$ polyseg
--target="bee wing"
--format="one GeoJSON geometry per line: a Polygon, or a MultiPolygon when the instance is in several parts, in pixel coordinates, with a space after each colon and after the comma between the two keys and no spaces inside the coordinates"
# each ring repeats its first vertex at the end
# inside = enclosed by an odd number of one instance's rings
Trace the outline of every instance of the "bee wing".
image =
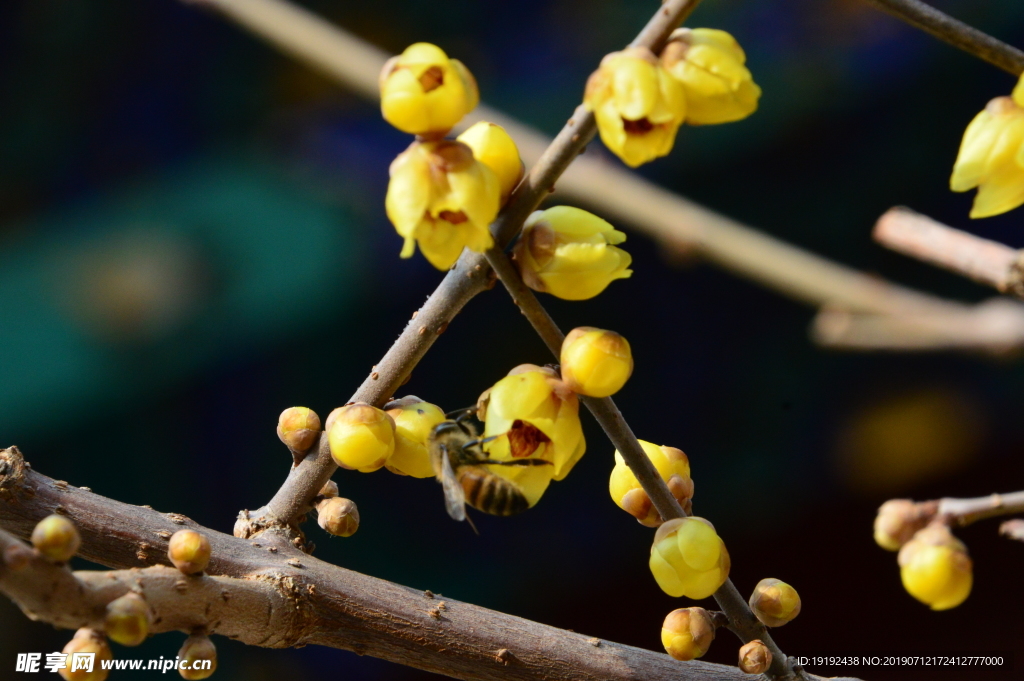
{"type": "Polygon", "coordinates": [[[466,518],[465,505],[465,493],[454,472],[450,459],[446,452],[441,455],[441,480],[445,496],[447,510],[450,516],[460,522],[466,518]]]}

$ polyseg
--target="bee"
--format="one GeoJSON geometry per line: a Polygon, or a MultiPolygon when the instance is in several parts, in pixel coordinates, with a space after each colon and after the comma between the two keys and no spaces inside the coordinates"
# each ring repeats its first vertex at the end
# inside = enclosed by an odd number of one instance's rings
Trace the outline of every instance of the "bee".
{"type": "Polygon", "coordinates": [[[448,513],[453,519],[460,521],[468,519],[464,508],[466,503],[485,513],[502,516],[514,515],[525,511],[529,505],[527,499],[516,484],[488,470],[488,465],[517,466],[550,465],[548,461],[527,458],[508,461],[499,461],[488,458],[481,445],[495,438],[479,439],[476,428],[466,420],[476,409],[472,408],[463,411],[457,418],[444,421],[434,427],[428,439],[428,448],[437,480],[442,484],[448,513]]]}

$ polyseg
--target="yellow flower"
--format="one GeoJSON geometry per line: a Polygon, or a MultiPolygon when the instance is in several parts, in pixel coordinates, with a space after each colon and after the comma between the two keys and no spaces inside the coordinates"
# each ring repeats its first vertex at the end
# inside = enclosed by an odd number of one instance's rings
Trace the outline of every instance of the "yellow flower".
{"type": "Polygon", "coordinates": [[[801,611],[801,600],[796,590],[788,584],[777,579],[771,578],[761,579],[755,588],[749,600],[749,605],[754,615],[765,625],[771,627],[777,627],[782,626],[793,620],[801,611]]]}
{"type": "Polygon", "coordinates": [[[1009,211],[1024,203],[1024,107],[1024,87],[1019,83],[1012,97],[994,98],[971,122],[965,132],[950,180],[950,188],[956,192],[963,192],[978,187],[970,214],[971,218],[989,217],[1009,211]]]}
{"type": "Polygon", "coordinates": [[[514,247],[515,260],[525,283],[531,288],[567,300],[583,300],[600,294],[612,281],[631,277],[631,255],[615,246],[625,241],[627,235],[615,229],[606,221],[584,210],[567,206],[556,206],[543,211],[534,212],[526,221],[522,235],[514,247]]]}
{"type": "Polygon", "coordinates": [[[953,536],[945,525],[930,525],[919,532],[901,548],[898,557],[903,585],[908,593],[934,610],[946,610],[961,604],[969,595],[972,585],[972,563],[967,554],[965,545],[953,536]]]}
{"type": "Polygon", "coordinates": [[[897,551],[931,520],[935,514],[938,507],[934,504],[919,504],[907,499],[893,499],[886,502],[879,508],[874,524],[874,538],[877,544],[884,549],[891,551],[897,551]]]}
{"type": "Polygon", "coordinates": [[[530,457],[549,461],[553,465],[523,466],[493,466],[491,471],[516,483],[524,493],[531,507],[538,501],[552,479],[563,480],[585,451],[585,442],[578,413],[579,407],[577,396],[565,386],[554,371],[549,368],[526,364],[518,366],[481,396],[478,414],[485,423],[484,437],[497,436],[484,447],[490,458],[501,461],[530,457]]]}
{"type": "Polygon", "coordinates": [[[670,520],[661,525],[656,534],[651,552],[650,568],[659,586],[669,595],[675,597],[685,596],[694,599],[702,599],[712,595],[728,578],[730,563],[729,555],[724,544],[708,521],[697,517],[690,517],[670,520]]]}
{"type": "Polygon", "coordinates": [[[502,127],[496,124],[482,121],[475,124],[456,138],[470,147],[475,158],[493,171],[499,180],[502,205],[522,178],[525,170],[515,142],[502,127]]]}
{"type": "MultiPolygon", "coordinates": [[[[656,527],[662,524],[663,520],[646,493],[620,453],[615,451],[615,464],[609,482],[609,491],[614,502],[621,508],[637,518],[640,523],[649,527],[656,527]]],[[[684,452],[674,447],[658,446],[646,441],[638,440],[643,450],[678,501],[682,504],[685,511],[689,512],[694,489],[688,459],[684,452]]]]}
{"type": "Polygon", "coordinates": [[[628,341],[617,333],[591,327],[579,327],[571,331],[566,337],[562,345],[560,357],[562,379],[570,389],[579,394],[600,398],[616,394],[623,386],[633,371],[633,361],[628,341]]]}
{"type": "Polygon", "coordinates": [[[450,58],[437,46],[427,43],[417,43],[410,46],[401,54],[387,61],[380,75],[381,108],[384,119],[400,130],[412,134],[434,137],[442,137],[478,104],[479,98],[477,85],[472,75],[460,61],[450,58]]]}
{"type": "Polygon", "coordinates": [[[584,98],[585,107],[594,113],[601,138],[605,145],[631,167],[636,167],[651,160],[666,155],[671,151],[678,128],[686,117],[687,105],[682,84],[668,74],[650,50],[642,47],[631,47],[622,51],[606,55],[597,70],[588,78],[584,98]]]}
{"type": "Polygon", "coordinates": [[[385,204],[387,215],[405,242],[400,257],[412,257],[417,242],[427,259],[438,269],[445,270],[453,265],[465,247],[480,253],[494,245],[489,226],[496,216],[500,206],[500,188],[498,179],[492,170],[474,158],[471,149],[461,142],[444,140],[435,142],[415,142],[392,163],[385,204]]]}
{"type": "Polygon", "coordinates": [[[661,640],[668,654],[676,660],[687,661],[702,657],[708,650],[715,636],[715,628],[710,616],[705,609],[696,607],[674,610],[664,620],[661,633],[661,640]]]}
{"type": "Polygon", "coordinates": [[[391,417],[380,409],[364,403],[354,403],[334,410],[327,418],[328,441],[332,458],[342,468],[358,470],[362,472],[372,472],[380,469],[395,450],[395,423],[391,417]]]}
{"type": "Polygon", "coordinates": [[[445,413],[439,408],[412,395],[390,403],[387,412],[393,419],[396,425],[396,435],[394,452],[384,465],[392,472],[417,478],[426,478],[435,476],[427,446],[427,441],[434,427],[445,420],[445,413]]]}
{"type": "Polygon", "coordinates": [[[761,90],[744,64],[746,59],[744,52],[733,36],[724,31],[704,28],[691,29],[683,28],[673,33],[661,56],[662,63],[669,73],[684,86],[687,105],[686,122],[692,124],[714,124],[741,120],[756,111],[761,90]]]}
{"type": "Polygon", "coordinates": [[[65,681],[105,681],[109,673],[109,668],[104,668],[104,663],[112,660],[112,652],[103,634],[90,628],[82,628],[77,630],[73,637],[64,647],[62,651],[66,656],[63,667],[56,668],[59,674],[65,681]],[[94,663],[88,670],[80,665],[72,672],[72,664],[76,653],[94,655],[94,663]]]}

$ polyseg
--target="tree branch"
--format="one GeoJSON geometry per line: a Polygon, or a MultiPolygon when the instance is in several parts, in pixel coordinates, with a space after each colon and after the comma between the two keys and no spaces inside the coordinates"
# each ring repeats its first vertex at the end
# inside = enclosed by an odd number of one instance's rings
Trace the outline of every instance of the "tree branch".
{"type": "MultiPolygon", "coordinates": [[[[41,620],[72,628],[87,624],[95,626],[105,603],[137,586],[162,620],[153,631],[177,629],[188,632],[198,626],[258,646],[281,647],[313,644],[353,651],[455,678],[479,680],[538,679],[598,681],[738,681],[750,679],[734,667],[700,662],[678,662],[663,654],[588,637],[380,580],[325,563],[289,547],[277,549],[201,527],[180,515],[124,504],[52,479],[31,470],[15,448],[0,451],[0,525],[21,538],[27,538],[38,521],[57,510],[74,522],[83,536],[82,557],[123,571],[106,573],[76,572],[37,562],[22,571],[0,563],[0,589],[41,620]],[[167,538],[184,526],[204,533],[213,548],[208,576],[185,578],[166,566],[167,538]],[[44,601],[53,580],[61,591],[59,613],[44,601]],[[185,591],[178,593],[180,580],[186,583],[185,591]]],[[[0,557],[12,539],[0,531],[0,557]]]]}
{"type": "Polygon", "coordinates": [[[993,494],[988,496],[975,498],[944,498],[939,500],[937,515],[946,519],[950,525],[962,527],[978,521],[1003,515],[1010,515],[1024,512],[1024,491],[1004,494],[993,494]]]}
{"type": "Polygon", "coordinates": [[[942,224],[930,218],[904,207],[895,207],[883,214],[876,223],[873,234],[875,240],[883,246],[956,273],[1001,291],[1024,299],[1024,252],[1007,246],[942,224]]]}
{"type": "Polygon", "coordinates": [[[919,0],[865,0],[887,13],[943,41],[1016,76],[1024,72],[1024,52],[1001,41],[950,16],[919,0]]]}

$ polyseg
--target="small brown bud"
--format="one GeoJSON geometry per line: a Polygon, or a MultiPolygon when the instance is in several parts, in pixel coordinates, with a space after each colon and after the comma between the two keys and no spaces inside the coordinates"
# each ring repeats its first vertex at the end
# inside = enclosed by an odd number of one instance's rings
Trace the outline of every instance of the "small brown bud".
{"type": "Polygon", "coordinates": [[[64,516],[54,514],[42,519],[35,527],[31,536],[32,544],[40,554],[52,562],[63,563],[69,560],[77,551],[81,543],[81,538],[78,531],[72,522],[64,516]]]}
{"type": "Polygon", "coordinates": [[[769,627],[777,627],[782,626],[791,621],[801,612],[801,600],[796,590],[788,584],[772,577],[761,580],[754,589],[749,600],[749,606],[756,617],[764,624],[769,627]]]}
{"type": "Polygon", "coordinates": [[[305,452],[313,446],[320,434],[321,423],[317,414],[310,409],[303,407],[291,407],[283,411],[280,416],[277,431],[278,436],[285,445],[293,452],[305,452]]]}
{"type": "Polygon", "coordinates": [[[205,570],[209,562],[211,554],[211,548],[207,539],[200,533],[190,530],[179,530],[170,539],[168,545],[168,556],[173,565],[184,574],[196,574],[205,570]]]}
{"type": "Polygon", "coordinates": [[[65,666],[56,670],[65,681],[105,681],[110,671],[103,668],[102,662],[113,660],[109,645],[103,635],[93,629],[81,628],[65,646],[62,652],[67,655],[65,662],[65,666]],[[73,653],[91,653],[95,654],[94,662],[91,671],[81,668],[72,671],[73,653]]]}
{"type": "Polygon", "coordinates": [[[151,621],[151,613],[146,601],[139,595],[135,593],[129,593],[108,603],[106,610],[105,625],[105,632],[110,639],[122,645],[129,646],[135,646],[140,644],[148,637],[151,621]]]}
{"type": "Polygon", "coordinates": [[[337,497],[339,493],[339,489],[336,483],[332,480],[328,480],[319,492],[319,496],[326,499],[328,498],[337,497]]]}
{"type": "Polygon", "coordinates": [[[333,536],[348,537],[352,535],[358,530],[360,519],[356,504],[347,498],[334,497],[322,501],[317,505],[318,517],[318,525],[333,536]]]}
{"type": "Polygon", "coordinates": [[[697,607],[673,610],[664,620],[661,636],[666,652],[675,659],[686,661],[702,657],[708,650],[715,636],[715,627],[711,617],[705,609],[697,607]]]}
{"type": "Polygon", "coordinates": [[[738,666],[743,673],[752,674],[762,674],[766,672],[770,666],[773,658],[771,652],[761,640],[756,639],[749,642],[740,648],[738,666]]]}
{"type": "Polygon", "coordinates": [[[874,524],[874,537],[877,544],[883,548],[892,551],[897,551],[931,520],[937,511],[937,506],[933,503],[923,503],[919,504],[907,499],[894,499],[886,502],[879,508],[874,524]]]}
{"type": "Polygon", "coordinates": [[[24,569],[31,561],[33,554],[31,550],[19,542],[8,546],[4,551],[3,556],[3,563],[12,570],[17,571],[24,569]]]}
{"type": "Polygon", "coordinates": [[[217,659],[216,648],[208,636],[201,634],[192,634],[184,643],[178,654],[182,661],[179,670],[180,676],[189,681],[196,681],[210,677],[217,668],[217,659]]]}

